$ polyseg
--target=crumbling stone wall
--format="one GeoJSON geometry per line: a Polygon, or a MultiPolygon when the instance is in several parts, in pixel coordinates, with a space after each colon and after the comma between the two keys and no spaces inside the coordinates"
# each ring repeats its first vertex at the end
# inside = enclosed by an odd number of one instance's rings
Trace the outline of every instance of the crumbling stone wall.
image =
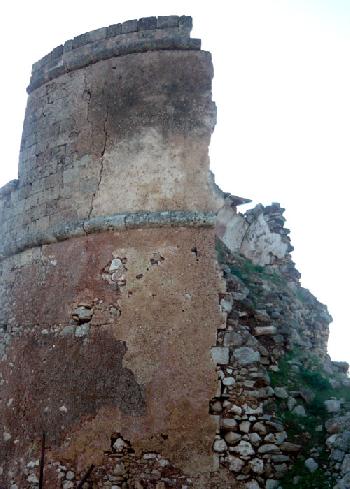
{"type": "Polygon", "coordinates": [[[73,488],[92,463],[96,468],[89,483],[96,487],[163,487],[167,479],[171,487],[209,487],[213,463],[212,445],[216,431],[216,421],[209,413],[209,402],[216,390],[216,373],[210,350],[216,341],[216,330],[226,320],[218,302],[223,283],[216,265],[214,217],[221,202],[209,175],[208,147],[216,116],[211,96],[212,67],[210,54],[200,50],[200,41],[190,39],[191,18],[165,17],[126,22],[76,37],[34,65],[22,137],[18,180],[0,189],[0,264],[1,388],[0,484],[13,488],[37,487],[41,434],[46,432],[46,480],[50,488],[73,488]],[[124,456],[123,469],[111,471],[108,460],[124,456]]]}
{"type": "Polygon", "coordinates": [[[77,487],[115,489],[284,489],[293,486],[307,489],[347,489],[350,475],[349,390],[348,365],[331,361],[327,354],[329,312],[311,293],[299,285],[300,276],[291,258],[292,247],[280,204],[259,205],[243,214],[236,208],[249,200],[220,192],[209,170],[208,148],[217,115],[211,97],[212,68],[210,54],[200,50],[200,40],[190,39],[191,18],[171,16],[129,21],[87,33],[70,40],[33,65],[20,154],[19,178],[0,189],[0,482],[7,489],[38,489],[41,441],[45,432],[45,488],[70,489],[77,487]]]}
{"type": "Polygon", "coordinates": [[[290,231],[284,225],[286,220],[283,215],[285,210],[277,202],[265,207],[260,204],[244,213],[238,212],[237,206],[250,202],[250,200],[226,194],[223,207],[219,210],[216,221],[216,234],[231,252],[241,254],[257,265],[266,267],[271,271],[278,271],[287,277],[290,282],[299,282],[300,274],[291,258],[291,253],[294,249],[289,238],[290,231]]]}

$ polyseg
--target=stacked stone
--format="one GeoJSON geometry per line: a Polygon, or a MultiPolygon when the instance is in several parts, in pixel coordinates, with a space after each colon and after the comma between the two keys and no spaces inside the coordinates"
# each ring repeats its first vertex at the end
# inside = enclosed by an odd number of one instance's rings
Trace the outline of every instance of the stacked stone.
{"type": "Polygon", "coordinates": [[[287,251],[286,256],[282,259],[275,259],[274,267],[278,268],[279,271],[290,280],[298,283],[301,275],[296,268],[296,266],[292,259],[290,254],[294,249],[289,236],[290,230],[285,227],[286,218],[283,216],[285,209],[281,207],[279,203],[273,203],[269,206],[263,207],[262,210],[263,214],[271,232],[280,235],[282,242],[286,243],[287,247],[287,251]]]}
{"type": "MultiPolygon", "coordinates": [[[[51,482],[56,478],[55,486],[64,489],[74,489],[80,481],[84,480],[83,489],[94,487],[104,489],[143,489],[147,488],[158,489],[165,489],[169,487],[176,489],[189,489],[193,487],[193,482],[177,468],[173,466],[169,460],[154,452],[144,452],[141,457],[137,457],[129,442],[118,433],[111,437],[111,449],[105,452],[103,462],[96,467],[92,467],[88,472],[78,472],[67,463],[49,462],[46,467],[47,476],[51,482]]],[[[28,462],[26,471],[27,479],[30,489],[38,489],[39,460],[28,462]]],[[[11,489],[18,489],[15,483],[11,489]]]]}
{"type": "MultiPolygon", "coordinates": [[[[326,442],[328,448],[330,452],[329,461],[330,459],[330,470],[333,477],[337,482],[333,489],[348,489],[350,486],[350,403],[346,402],[342,399],[337,399],[333,398],[325,401],[325,406],[330,416],[329,420],[324,424],[328,435],[326,442]]],[[[350,389],[350,380],[348,376],[349,366],[346,362],[332,362],[329,369],[330,374],[333,376],[333,387],[350,389]]]]}
{"type": "Polygon", "coordinates": [[[283,215],[285,210],[277,203],[264,207],[261,203],[244,213],[238,213],[236,207],[250,201],[230,195],[225,195],[225,205],[219,212],[217,218],[217,235],[233,253],[239,253],[252,261],[255,265],[264,266],[268,271],[281,273],[292,285],[299,284],[300,275],[290,255],[293,249],[289,235],[291,231],[283,226],[286,220],[283,215]]]}
{"type": "Polygon", "coordinates": [[[224,255],[222,268],[228,291],[220,296],[220,304],[223,312],[226,316],[226,324],[218,331],[217,344],[212,350],[212,356],[217,365],[218,377],[218,387],[216,395],[210,403],[210,412],[216,417],[218,425],[217,436],[213,445],[218,465],[233,473],[236,480],[245,484],[245,489],[271,489],[279,487],[279,481],[292,466],[301,449],[300,445],[290,442],[282,422],[276,415],[276,401],[284,401],[290,410],[301,419],[306,415],[305,400],[301,392],[288,392],[288,388],[271,386],[269,373],[278,370],[277,364],[279,360],[288,350],[297,345],[312,349],[324,357],[326,353],[325,338],[327,334],[330,317],[324,307],[307,291],[302,290],[308,301],[301,302],[296,297],[295,292],[286,283],[283,287],[281,282],[274,283],[272,278],[267,274],[252,271],[248,279],[243,273],[241,278],[231,272],[231,268],[244,272],[244,259],[238,255],[234,255],[224,250],[224,255]]]}

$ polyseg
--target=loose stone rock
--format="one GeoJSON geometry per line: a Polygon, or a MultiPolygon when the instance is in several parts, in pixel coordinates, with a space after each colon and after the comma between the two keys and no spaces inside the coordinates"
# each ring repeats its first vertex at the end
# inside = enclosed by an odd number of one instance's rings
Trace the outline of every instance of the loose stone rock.
{"type": "Polygon", "coordinates": [[[300,405],[297,405],[293,410],[292,412],[297,415],[301,417],[305,417],[306,416],[306,412],[304,406],[300,405]]]}
{"type": "Polygon", "coordinates": [[[218,439],[214,441],[213,450],[216,452],[220,453],[224,453],[227,449],[227,445],[224,439],[218,439]]]}
{"type": "Polygon", "coordinates": [[[237,423],[235,419],[231,418],[223,418],[221,421],[221,425],[223,429],[231,430],[237,427],[237,423]]]}
{"type": "Polygon", "coordinates": [[[249,462],[253,472],[258,474],[262,474],[264,471],[264,465],[263,460],[258,458],[254,458],[249,462]]]}
{"type": "Polygon", "coordinates": [[[312,473],[316,471],[318,468],[318,463],[314,460],[315,459],[311,457],[307,459],[306,459],[304,463],[306,468],[312,473]]]}
{"type": "Polygon", "coordinates": [[[261,361],[260,360],[260,353],[256,351],[249,347],[240,347],[235,350],[233,354],[237,362],[241,365],[247,365],[261,361]]]}
{"type": "Polygon", "coordinates": [[[331,413],[335,413],[339,412],[341,407],[341,403],[339,400],[331,399],[332,400],[327,400],[324,402],[327,412],[331,413]]]}
{"type": "Polygon", "coordinates": [[[235,384],[235,379],[232,377],[225,377],[222,382],[225,386],[231,386],[235,384]]]}
{"type": "Polygon", "coordinates": [[[225,441],[230,445],[234,444],[240,440],[242,436],[238,433],[235,433],[231,431],[227,433],[226,433],[224,437],[225,441]]]}
{"type": "Polygon", "coordinates": [[[266,427],[263,423],[259,422],[258,422],[254,424],[252,428],[253,431],[258,433],[260,435],[265,435],[267,431],[266,428],[266,427]]]}
{"type": "Polygon", "coordinates": [[[274,392],[277,398],[283,399],[287,399],[288,397],[288,393],[286,389],[282,387],[276,387],[274,390],[274,392]]]}
{"type": "Polygon", "coordinates": [[[266,444],[259,447],[258,452],[262,454],[271,453],[275,453],[280,451],[279,447],[277,445],[273,444],[266,444]]]}
{"type": "Polygon", "coordinates": [[[244,466],[244,462],[239,458],[231,456],[230,455],[228,459],[229,461],[229,470],[233,471],[234,472],[239,472],[241,471],[243,466],[244,466]]]}
{"type": "Polygon", "coordinates": [[[266,484],[266,489],[277,489],[278,485],[279,485],[279,481],[272,479],[267,479],[266,484]]]}
{"type": "Polygon", "coordinates": [[[245,487],[247,489],[260,489],[260,486],[257,481],[251,481],[247,483],[246,482],[245,487]]]}
{"type": "Polygon", "coordinates": [[[211,352],[213,360],[216,364],[221,365],[225,365],[229,363],[229,348],[227,347],[212,347],[211,352]]]}
{"type": "Polygon", "coordinates": [[[253,455],[255,452],[252,446],[249,442],[245,441],[242,440],[238,445],[232,449],[234,451],[242,456],[246,456],[253,455]]]}
{"type": "Polygon", "coordinates": [[[287,402],[287,406],[290,412],[291,411],[292,411],[295,406],[296,406],[297,402],[295,398],[291,397],[289,397],[287,402]]]}
{"type": "Polygon", "coordinates": [[[244,433],[248,433],[250,430],[251,423],[248,421],[242,421],[244,422],[240,423],[239,427],[240,431],[244,433]]]}

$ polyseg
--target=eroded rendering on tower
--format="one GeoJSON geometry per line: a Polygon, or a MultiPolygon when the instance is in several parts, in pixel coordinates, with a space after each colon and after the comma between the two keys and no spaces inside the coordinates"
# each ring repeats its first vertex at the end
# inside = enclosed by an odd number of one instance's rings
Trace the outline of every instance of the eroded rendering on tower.
{"type": "Polygon", "coordinates": [[[274,489],[297,480],[301,488],[328,488],[338,478],[338,489],[348,488],[350,447],[346,429],[350,416],[337,390],[349,386],[346,363],[332,362],[327,355],[328,325],[331,319],[326,308],[298,283],[300,276],[291,259],[292,248],[280,204],[260,205],[241,215],[236,207],[249,201],[218,190],[209,171],[208,149],[217,114],[211,93],[213,71],[210,53],[200,50],[200,40],[190,38],[192,18],[172,16],[127,21],[78,36],[58,47],[33,66],[20,152],[19,177],[0,190],[0,483],[7,489],[37,488],[182,489],[274,489]],[[327,372],[333,377],[325,407],[315,379],[323,379],[327,372]],[[325,459],[324,446],[330,459],[322,480],[320,466],[325,459]],[[42,435],[46,466],[41,465],[42,435]],[[308,475],[315,472],[315,485],[308,475]]]}

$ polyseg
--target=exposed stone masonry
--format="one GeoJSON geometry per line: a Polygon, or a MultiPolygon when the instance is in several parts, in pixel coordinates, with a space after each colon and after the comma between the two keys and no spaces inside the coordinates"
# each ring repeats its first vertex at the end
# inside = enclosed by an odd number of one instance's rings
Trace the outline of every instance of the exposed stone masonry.
{"type": "Polygon", "coordinates": [[[309,349],[324,357],[328,325],[330,318],[325,308],[315,301],[309,292],[300,288],[301,300],[296,300],[295,293],[283,280],[283,275],[275,275],[253,265],[240,255],[232,255],[219,243],[220,260],[227,285],[227,292],[221,296],[221,306],[227,315],[226,326],[218,331],[217,346],[212,349],[213,358],[218,365],[218,390],[210,405],[212,414],[218,418],[219,431],[213,447],[220,463],[235,475],[236,480],[246,481],[246,488],[274,488],[278,486],[278,481],[286,474],[301,449],[300,445],[289,441],[285,428],[277,414],[274,404],[277,398],[289,400],[291,411],[305,416],[302,397],[296,392],[289,393],[285,388],[272,388],[269,374],[278,369],[278,362],[286,352],[296,346],[309,349]]]}
{"type": "Polygon", "coordinates": [[[350,384],[346,362],[332,362],[327,354],[328,328],[331,318],[326,307],[298,283],[300,276],[291,257],[292,247],[280,204],[260,205],[241,214],[236,207],[251,201],[220,191],[209,171],[208,146],[217,117],[211,95],[212,64],[210,54],[200,50],[200,40],[190,39],[191,17],[168,16],[127,21],[80,35],[55,49],[33,66],[21,147],[18,179],[0,190],[0,485],[8,489],[37,489],[39,484],[41,442],[45,432],[45,489],[167,489],[350,489],[350,384]]]}

